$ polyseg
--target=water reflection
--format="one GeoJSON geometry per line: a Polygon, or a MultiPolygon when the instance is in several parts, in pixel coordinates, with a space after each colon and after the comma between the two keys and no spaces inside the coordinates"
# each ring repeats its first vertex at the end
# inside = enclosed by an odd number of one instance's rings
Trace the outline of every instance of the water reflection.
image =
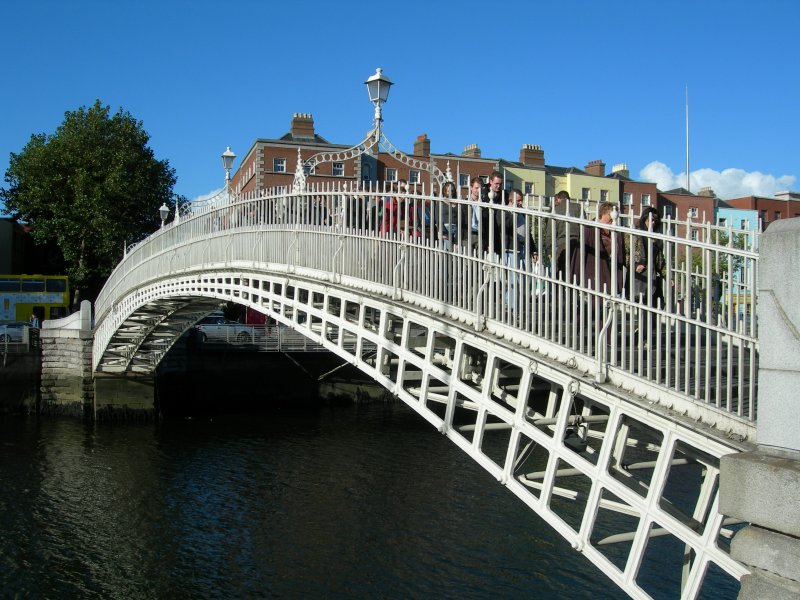
{"type": "Polygon", "coordinates": [[[15,597],[150,598],[250,598],[273,597],[384,598],[456,597],[473,598],[618,598],[622,594],[519,501],[442,436],[401,404],[377,404],[300,412],[281,411],[261,416],[166,421],[156,425],[88,425],[70,420],[41,420],[19,417],[0,417],[1,457],[0,524],[5,532],[0,543],[0,588],[15,597]]]}

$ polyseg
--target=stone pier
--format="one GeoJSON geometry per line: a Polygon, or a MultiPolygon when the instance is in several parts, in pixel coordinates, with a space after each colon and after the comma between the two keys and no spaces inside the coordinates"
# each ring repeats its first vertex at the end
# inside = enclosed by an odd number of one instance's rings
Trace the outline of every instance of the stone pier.
{"type": "Polygon", "coordinates": [[[92,379],[92,334],[91,303],[83,300],[79,311],[63,319],[45,321],[40,332],[42,349],[41,402],[41,413],[46,414],[66,414],[75,416],[92,417],[94,412],[94,391],[92,379]]]}
{"type": "Polygon", "coordinates": [[[797,296],[797,279],[800,274],[800,217],[772,223],[762,237],[760,250],[758,323],[760,344],[757,437],[758,451],[731,455],[721,458],[720,511],[727,516],[741,519],[751,524],[734,535],[731,548],[732,557],[748,566],[752,572],[741,580],[740,600],[765,600],[800,599],[800,401],[800,303],[797,296]]]}
{"type": "Polygon", "coordinates": [[[62,319],[45,321],[41,332],[42,350],[41,413],[46,414],[64,414],[100,420],[150,418],[154,415],[154,379],[152,374],[118,375],[92,374],[92,359],[93,339],[91,302],[83,301],[79,312],[62,319]]]}

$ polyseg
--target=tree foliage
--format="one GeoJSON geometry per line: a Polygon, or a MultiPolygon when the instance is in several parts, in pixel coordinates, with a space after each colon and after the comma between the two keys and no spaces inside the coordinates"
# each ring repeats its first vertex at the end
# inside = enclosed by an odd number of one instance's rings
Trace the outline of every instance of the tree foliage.
{"type": "Polygon", "coordinates": [[[66,113],[63,122],[52,135],[34,134],[19,154],[11,153],[9,166],[5,176],[7,186],[0,190],[8,214],[29,224],[37,245],[54,241],[62,253],[73,287],[93,297],[122,256],[124,244],[138,241],[160,225],[158,210],[163,202],[172,207],[172,189],[176,181],[175,173],[166,160],[157,160],[148,144],[149,138],[141,123],[120,108],[114,115],[98,99],[93,106],[66,113]]]}

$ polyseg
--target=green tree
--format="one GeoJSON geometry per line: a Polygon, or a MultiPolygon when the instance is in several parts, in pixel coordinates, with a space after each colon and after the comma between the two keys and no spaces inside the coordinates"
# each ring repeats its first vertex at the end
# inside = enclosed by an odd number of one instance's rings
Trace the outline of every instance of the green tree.
{"type": "Polygon", "coordinates": [[[157,160],[148,144],[149,136],[143,129],[142,124],[121,108],[114,114],[98,100],[92,106],[65,113],[65,120],[52,135],[34,134],[19,154],[11,153],[9,166],[5,176],[7,186],[0,190],[8,214],[29,224],[36,244],[55,243],[63,255],[66,271],[77,294],[74,300],[87,297],[93,300],[107,277],[121,258],[125,244],[138,241],[160,225],[158,210],[162,203],[173,206],[172,189],[176,181],[175,173],[166,160],[157,160]]]}

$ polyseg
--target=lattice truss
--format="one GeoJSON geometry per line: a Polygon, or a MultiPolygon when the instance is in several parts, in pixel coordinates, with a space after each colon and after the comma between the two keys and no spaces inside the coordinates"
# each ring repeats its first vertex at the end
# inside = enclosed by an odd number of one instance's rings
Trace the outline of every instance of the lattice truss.
{"type": "MultiPolygon", "coordinates": [[[[439,430],[516,495],[632,598],[650,598],[656,590],[671,597],[693,598],[735,586],[747,569],[729,557],[729,541],[738,525],[718,513],[719,458],[744,446],[613,388],[602,386],[558,363],[426,313],[373,297],[367,298],[338,286],[295,278],[240,272],[220,271],[186,277],[138,291],[126,307],[138,316],[123,318],[120,336],[109,356],[128,356],[123,348],[126,334],[131,346],[141,339],[157,340],[167,321],[182,320],[169,331],[176,332],[207,307],[186,303],[190,295],[234,300],[272,316],[346,359],[379,382],[439,430]],[[171,316],[154,325],[158,312],[166,306],[173,308],[171,316]],[[151,333],[143,337],[141,327],[151,327],[151,333]]],[[[153,358],[164,348],[153,346],[153,358]]],[[[113,363],[103,357],[104,370],[113,363]]]]}

